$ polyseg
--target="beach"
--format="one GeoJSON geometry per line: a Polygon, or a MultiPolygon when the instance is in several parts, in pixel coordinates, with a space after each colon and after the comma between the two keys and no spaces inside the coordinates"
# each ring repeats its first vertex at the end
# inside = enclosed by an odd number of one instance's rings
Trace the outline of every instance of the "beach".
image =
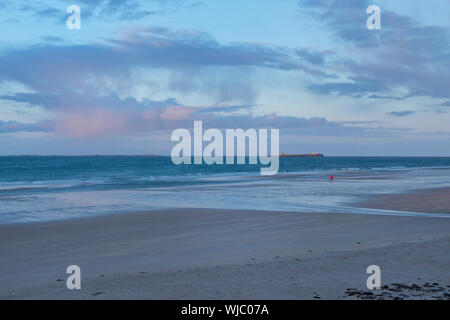
{"type": "Polygon", "coordinates": [[[448,204],[450,197],[450,188],[434,188],[436,189],[422,190],[418,190],[415,192],[396,194],[389,194],[373,196],[363,201],[358,202],[354,205],[368,208],[415,212],[425,212],[450,214],[450,208],[448,204]]]}
{"type": "MultiPolygon", "coordinates": [[[[377,297],[387,299],[448,299],[450,272],[450,219],[445,217],[303,212],[248,210],[177,208],[105,215],[53,221],[1,224],[0,232],[0,299],[357,299],[377,297]],[[386,288],[365,295],[368,265],[379,265],[381,269],[381,284],[386,288]],[[81,290],[68,290],[65,282],[68,276],[65,272],[68,265],[78,265],[81,269],[81,290]],[[412,284],[418,285],[421,289],[407,289],[412,284]]],[[[448,189],[435,189],[432,194],[441,200],[427,202],[427,212],[450,212],[448,189]]],[[[383,197],[383,207],[392,211],[405,195],[389,195],[389,201],[383,197]]],[[[431,191],[423,191],[424,197],[431,191]]]]}

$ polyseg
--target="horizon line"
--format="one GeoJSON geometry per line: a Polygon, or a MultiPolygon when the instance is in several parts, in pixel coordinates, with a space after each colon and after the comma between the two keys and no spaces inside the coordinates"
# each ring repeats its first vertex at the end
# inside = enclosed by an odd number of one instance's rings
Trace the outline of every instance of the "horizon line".
{"type": "MultiPolygon", "coordinates": [[[[159,154],[76,154],[72,155],[58,154],[7,154],[5,155],[0,155],[0,157],[103,157],[164,157],[171,157],[171,155],[159,154]]],[[[427,158],[439,158],[437,157],[446,158],[450,158],[450,155],[324,155],[325,158],[330,157],[387,157],[410,158],[416,157],[427,158]]],[[[290,153],[285,155],[291,155],[290,153]]]]}

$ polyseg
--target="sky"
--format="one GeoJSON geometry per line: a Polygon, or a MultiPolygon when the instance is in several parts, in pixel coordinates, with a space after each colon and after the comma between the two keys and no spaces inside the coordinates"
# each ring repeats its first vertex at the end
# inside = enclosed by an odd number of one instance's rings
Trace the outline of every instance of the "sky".
{"type": "Polygon", "coordinates": [[[40,154],[45,155],[124,154],[169,154],[174,143],[170,141],[171,132],[178,128],[192,129],[194,120],[202,120],[205,128],[278,128],[280,132],[280,151],[286,153],[322,152],[326,155],[347,156],[450,156],[450,0],[282,0],[74,0],[20,1],[0,2],[0,155],[40,154]],[[370,15],[365,11],[372,4],[381,8],[381,29],[369,30],[365,24],[370,15]],[[70,15],[65,10],[71,5],[78,5],[81,11],[81,29],[67,29],[66,22],[70,15]]]}

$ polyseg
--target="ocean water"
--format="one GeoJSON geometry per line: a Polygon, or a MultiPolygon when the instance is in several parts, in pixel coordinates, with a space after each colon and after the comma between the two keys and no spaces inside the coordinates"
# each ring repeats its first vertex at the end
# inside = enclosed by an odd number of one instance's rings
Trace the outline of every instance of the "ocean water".
{"type": "Polygon", "coordinates": [[[349,205],[350,202],[372,194],[405,192],[416,189],[450,186],[450,158],[446,157],[335,157],[313,158],[280,158],[279,174],[275,176],[260,176],[260,165],[174,165],[169,157],[125,156],[87,156],[73,157],[51,156],[0,156],[0,223],[52,220],[84,216],[165,208],[184,208],[188,207],[246,209],[283,210],[295,211],[376,214],[427,215],[423,213],[396,212],[358,208],[349,205]],[[328,176],[334,174],[334,181],[330,182],[328,176]]]}

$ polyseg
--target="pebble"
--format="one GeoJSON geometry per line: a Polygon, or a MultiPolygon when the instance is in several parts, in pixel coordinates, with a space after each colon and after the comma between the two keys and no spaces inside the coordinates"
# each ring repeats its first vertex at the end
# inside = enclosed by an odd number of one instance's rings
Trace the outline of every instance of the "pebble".
{"type": "MultiPolygon", "coordinates": [[[[419,299],[429,297],[442,300],[450,300],[450,294],[444,286],[439,286],[438,282],[428,283],[428,282],[421,286],[417,283],[409,284],[395,282],[389,285],[383,285],[379,290],[373,291],[365,291],[354,288],[347,288],[345,294],[347,297],[354,297],[365,300],[370,299],[375,299],[382,300],[384,299],[403,300],[403,298],[410,298],[415,297],[419,299]],[[435,295],[438,291],[443,295],[435,295]],[[430,293],[435,293],[431,297],[430,293]]],[[[450,284],[445,287],[450,288],[450,284]]]]}

